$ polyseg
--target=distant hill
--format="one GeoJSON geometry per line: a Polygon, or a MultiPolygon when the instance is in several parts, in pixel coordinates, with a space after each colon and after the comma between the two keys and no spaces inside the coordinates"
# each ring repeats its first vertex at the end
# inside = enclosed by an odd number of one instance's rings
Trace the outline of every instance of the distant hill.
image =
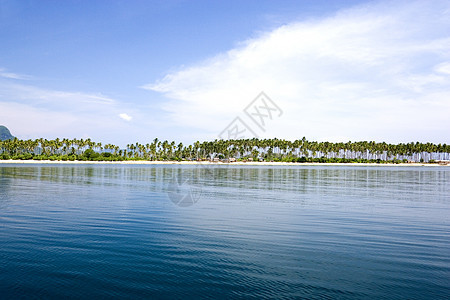
{"type": "Polygon", "coordinates": [[[8,128],[4,126],[0,125],[0,140],[3,140],[14,139],[14,136],[12,136],[8,128]]]}

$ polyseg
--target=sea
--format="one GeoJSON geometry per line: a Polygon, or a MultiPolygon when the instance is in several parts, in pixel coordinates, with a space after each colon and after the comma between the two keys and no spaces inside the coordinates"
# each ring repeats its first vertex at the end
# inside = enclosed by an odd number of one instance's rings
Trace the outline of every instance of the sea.
{"type": "Polygon", "coordinates": [[[0,164],[0,299],[259,299],[450,299],[450,168],[443,166],[373,166],[349,164],[336,166],[306,165],[275,166],[199,165],[46,164],[0,164]]]}

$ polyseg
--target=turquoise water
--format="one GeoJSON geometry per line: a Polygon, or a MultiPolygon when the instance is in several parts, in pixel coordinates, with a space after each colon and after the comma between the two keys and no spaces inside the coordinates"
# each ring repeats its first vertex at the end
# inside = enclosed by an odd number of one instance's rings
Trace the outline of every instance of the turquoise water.
{"type": "Polygon", "coordinates": [[[0,164],[0,299],[85,298],[220,298],[397,299],[444,299],[450,297],[450,167],[317,166],[280,167],[252,166],[213,167],[152,165],[145,166],[103,165],[16,165],[0,164]]]}

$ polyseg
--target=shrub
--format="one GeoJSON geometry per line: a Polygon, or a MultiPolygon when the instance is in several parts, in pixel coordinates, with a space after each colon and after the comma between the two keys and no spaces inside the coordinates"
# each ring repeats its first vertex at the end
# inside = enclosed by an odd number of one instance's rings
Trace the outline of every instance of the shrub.
{"type": "Polygon", "coordinates": [[[86,159],[81,159],[84,160],[94,160],[100,156],[100,154],[91,149],[87,149],[83,154],[82,156],[86,159]]]}

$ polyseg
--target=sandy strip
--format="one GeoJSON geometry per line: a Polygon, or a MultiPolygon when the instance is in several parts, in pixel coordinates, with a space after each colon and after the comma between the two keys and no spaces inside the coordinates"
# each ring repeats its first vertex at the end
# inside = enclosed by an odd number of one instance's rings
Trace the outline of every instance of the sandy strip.
{"type": "Polygon", "coordinates": [[[215,162],[201,161],[203,162],[193,161],[116,161],[112,162],[108,161],[61,161],[39,160],[0,160],[0,164],[72,164],[72,165],[83,164],[118,165],[200,165],[234,165],[243,166],[247,165],[254,166],[403,166],[444,166],[446,165],[417,163],[407,163],[393,164],[389,163],[385,164],[369,163],[304,163],[282,162],[235,162],[231,163],[215,162]]]}

